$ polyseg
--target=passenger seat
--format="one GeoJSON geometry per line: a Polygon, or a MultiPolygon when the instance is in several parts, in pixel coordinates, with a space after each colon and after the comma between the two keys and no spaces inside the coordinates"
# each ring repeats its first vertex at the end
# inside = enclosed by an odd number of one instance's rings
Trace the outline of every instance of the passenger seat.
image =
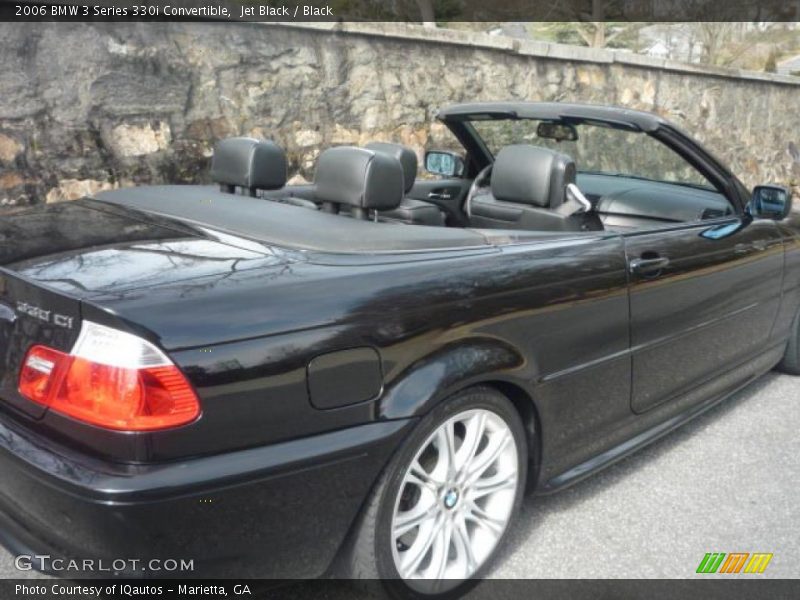
{"type": "Polygon", "coordinates": [[[404,189],[404,197],[399,206],[392,210],[378,212],[378,220],[420,225],[444,226],[444,215],[436,206],[428,202],[411,198],[405,196],[412,188],[415,182],[417,173],[417,155],[412,149],[399,144],[383,142],[371,142],[364,147],[372,151],[387,154],[398,159],[403,169],[404,189]]]}

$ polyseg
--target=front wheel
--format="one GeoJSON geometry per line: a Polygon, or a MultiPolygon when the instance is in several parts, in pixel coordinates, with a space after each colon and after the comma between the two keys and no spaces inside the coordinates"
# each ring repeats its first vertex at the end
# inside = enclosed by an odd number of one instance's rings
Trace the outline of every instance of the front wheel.
{"type": "Polygon", "coordinates": [[[517,412],[509,400],[491,388],[477,387],[458,393],[435,409],[420,422],[384,472],[366,506],[354,538],[349,565],[351,578],[380,580],[387,591],[398,597],[454,596],[464,592],[473,580],[481,575],[495,554],[521,501],[527,468],[527,447],[524,429],[517,412]]]}

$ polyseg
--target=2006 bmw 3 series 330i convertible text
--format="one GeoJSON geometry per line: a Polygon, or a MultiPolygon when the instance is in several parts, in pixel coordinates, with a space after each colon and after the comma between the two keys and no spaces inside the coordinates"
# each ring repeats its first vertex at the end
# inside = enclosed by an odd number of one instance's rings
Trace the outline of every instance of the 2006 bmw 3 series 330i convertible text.
{"type": "Polygon", "coordinates": [[[0,446],[0,529],[5,546],[65,557],[181,557],[195,561],[192,576],[301,578],[333,572],[346,577],[375,579],[393,594],[426,596],[459,592],[487,571],[526,490],[542,493],[565,487],[661,436],[776,366],[798,374],[798,308],[800,304],[800,223],[787,188],[766,185],[749,192],[714,156],[673,125],[651,114],[601,106],[527,103],[485,103],[446,107],[437,116],[464,148],[459,152],[429,151],[424,167],[437,176],[417,179],[417,157],[410,149],[384,141],[323,151],[311,185],[286,186],[287,159],[277,144],[237,137],[216,144],[211,185],[126,188],[68,203],[12,209],[0,219],[0,446]]]}

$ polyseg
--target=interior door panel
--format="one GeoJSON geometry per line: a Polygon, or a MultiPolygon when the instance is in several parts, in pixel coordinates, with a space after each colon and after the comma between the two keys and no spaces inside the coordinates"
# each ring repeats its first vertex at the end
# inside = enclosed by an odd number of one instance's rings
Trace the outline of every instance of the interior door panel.
{"type": "Polygon", "coordinates": [[[408,197],[432,203],[445,213],[447,224],[453,226],[467,226],[468,223],[462,209],[465,198],[471,184],[471,180],[456,178],[446,179],[417,179],[413,187],[407,195],[408,197]]]}

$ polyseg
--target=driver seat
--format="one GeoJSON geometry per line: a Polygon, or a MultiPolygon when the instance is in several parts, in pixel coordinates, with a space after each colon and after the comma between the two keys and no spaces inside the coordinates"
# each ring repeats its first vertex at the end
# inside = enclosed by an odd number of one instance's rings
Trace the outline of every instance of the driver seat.
{"type": "Polygon", "coordinates": [[[568,198],[567,186],[576,182],[576,168],[574,160],[567,155],[545,148],[524,144],[504,146],[496,157],[492,171],[490,189],[478,193],[472,198],[470,224],[474,228],[506,229],[544,231],[582,231],[603,230],[602,222],[594,212],[582,212],[580,203],[568,198]]]}

